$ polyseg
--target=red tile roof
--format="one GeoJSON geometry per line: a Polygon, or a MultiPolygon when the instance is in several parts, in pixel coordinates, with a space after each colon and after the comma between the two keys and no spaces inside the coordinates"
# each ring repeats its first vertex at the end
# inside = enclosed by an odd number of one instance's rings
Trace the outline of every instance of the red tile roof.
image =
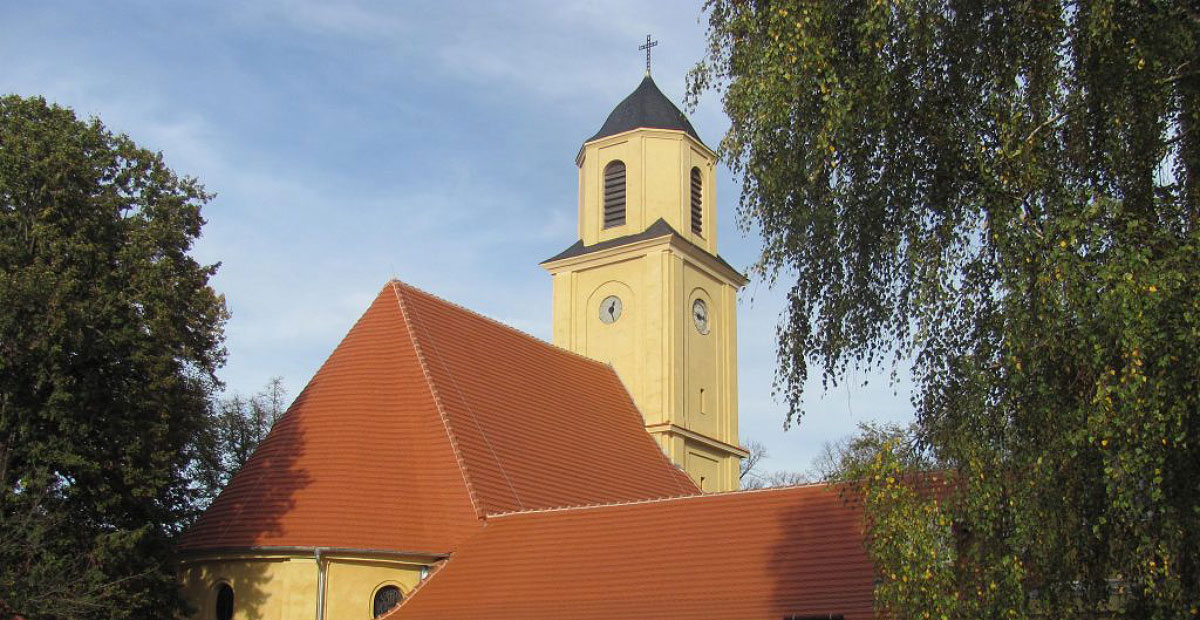
{"type": "Polygon", "coordinates": [[[489,519],[486,528],[461,546],[388,620],[443,620],[473,618],[496,620],[671,618],[742,620],[781,620],[789,616],[841,614],[848,620],[871,618],[874,575],[862,543],[861,515],[857,503],[848,503],[830,486],[810,486],[721,494],[616,505],[518,513],[489,519]]]}
{"type": "Polygon", "coordinates": [[[412,341],[407,323],[390,285],[382,291],[269,434],[252,457],[180,542],[181,550],[273,546],[320,546],[436,552],[448,550],[453,542],[480,527],[451,444],[412,341]]]}
{"type": "Polygon", "coordinates": [[[561,349],[402,284],[396,286],[460,452],[481,509],[487,513],[654,498],[699,493],[691,479],[671,463],[645,431],[643,419],[612,367],[561,349]]]}
{"type": "Polygon", "coordinates": [[[643,428],[641,417],[612,368],[553,346],[399,282],[389,282],[244,467],[181,541],[180,550],[285,546],[313,546],[443,553],[479,527],[488,513],[697,494],[691,479],[671,464],[643,428]]]}

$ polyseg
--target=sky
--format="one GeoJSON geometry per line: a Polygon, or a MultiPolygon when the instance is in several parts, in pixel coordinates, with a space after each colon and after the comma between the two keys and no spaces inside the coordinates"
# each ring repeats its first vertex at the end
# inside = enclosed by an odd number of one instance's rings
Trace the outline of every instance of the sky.
{"type": "MultiPolygon", "coordinates": [[[[387,281],[395,277],[548,341],[551,333],[551,280],[538,264],[576,241],[577,150],[642,78],[646,58],[637,47],[653,34],[653,73],[658,86],[682,109],[686,73],[705,53],[705,23],[700,2],[611,0],[513,0],[508,2],[327,0],[173,1],[11,1],[0,3],[0,94],[41,95],[159,152],[174,171],[198,178],[216,197],[203,211],[208,223],[193,252],[201,262],[222,264],[211,285],[224,296],[232,316],[226,327],[227,363],[219,375],[229,391],[250,395],[278,375],[294,398],[387,281]]],[[[784,431],[786,405],[771,396],[775,369],[775,332],[786,289],[752,279],[738,301],[740,435],[767,446],[766,470],[806,470],[825,442],[844,438],[862,421],[908,421],[912,414],[905,368],[894,386],[885,373],[854,373],[827,394],[812,380],[803,421],[784,431]]],[[[761,241],[736,225],[739,183],[723,165],[718,176],[719,253],[743,271],[756,261],[761,241]]],[[[715,148],[729,125],[717,93],[709,92],[688,115],[704,142],[715,148]]]]}

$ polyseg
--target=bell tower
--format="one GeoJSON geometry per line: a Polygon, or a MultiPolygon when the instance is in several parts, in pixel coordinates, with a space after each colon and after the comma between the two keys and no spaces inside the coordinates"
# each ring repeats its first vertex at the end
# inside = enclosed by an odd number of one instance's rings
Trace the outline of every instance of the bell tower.
{"type": "Polygon", "coordinates": [[[556,345],[613,365],[644,417],[646,427],[669,457],[707,491],[737,490],[739,462],[747,453],[738,446],[736,336],[736,295],[747,279],[717,255],[716,231],[715,153],[703,143],[685,116],[662,94],[648,73],[637,88],[613,110],[599,132],[584,142],[578,154],[578,242],[541,264],[553,277],[553,338],[556,345]]]}

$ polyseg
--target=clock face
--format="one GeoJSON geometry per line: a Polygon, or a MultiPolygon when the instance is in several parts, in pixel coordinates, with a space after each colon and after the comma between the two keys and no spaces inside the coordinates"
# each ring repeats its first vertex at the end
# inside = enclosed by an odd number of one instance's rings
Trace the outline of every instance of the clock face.
{"type": "Polygon", "coordinates": [[[709,334],[709,313],[705,302],[701,299],[697,299],[693,302],[692,309],[693,320],[697,331],[701,334],[709,334]]]}
{"type": "Polygon", "coordinates": [[[602,322],[608,324],[613,323],[619,319],[623,310],[623,305],[621,299],[613,294],[604,298],[601,303],[599,309],[599,317],[602,322]]]}

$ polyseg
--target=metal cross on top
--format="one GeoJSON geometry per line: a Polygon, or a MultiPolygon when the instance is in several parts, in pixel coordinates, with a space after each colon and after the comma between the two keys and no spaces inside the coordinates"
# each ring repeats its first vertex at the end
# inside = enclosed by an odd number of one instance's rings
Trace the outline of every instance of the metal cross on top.
{"type": "Polygon", "coordinates": [[[639,50],[645,50],[646,54],[646,75],[650,75],[651,71],[651,48],[657,45],[658,41],[651,41],[651,35],[647,34],[646,37],[646,41],[644,45],[639,46],[639,50]]]}

